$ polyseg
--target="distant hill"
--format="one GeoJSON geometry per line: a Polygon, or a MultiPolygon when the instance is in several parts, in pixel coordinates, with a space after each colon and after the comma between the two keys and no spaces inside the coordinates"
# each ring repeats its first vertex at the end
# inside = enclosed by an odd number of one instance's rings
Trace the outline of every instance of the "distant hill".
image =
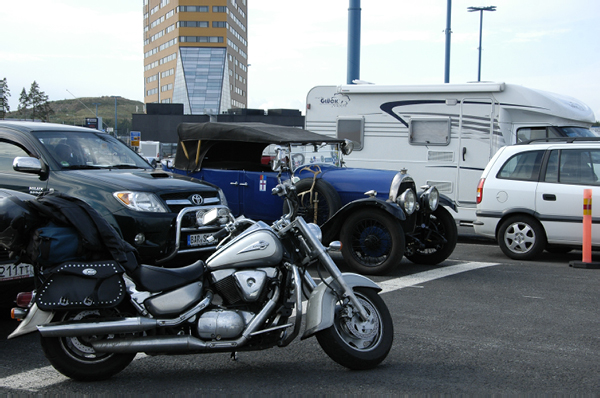
{"type": "MultiPolygon", "coordinates": [[[[51,101],[48,102],[55,113],[50,117],[50,122],[56,123],[83,126],[86,118],[96,117],[96,103],[98,117],[102,117],[104,127],[115,127],[115,97],[103,96],[101,97],[89,97],[51,101]]],[[[122,97],[117,97],[117,111],[118,129],[119,135],[128,134],[131,128],[132,116],[133,113],[144,113],[144,103],[139,101],[130,100],[122,97]]],[[[21,114],[17,111],[7,112],[5,119],[22,119],[27,117],[28,112],[21,114]]]]}

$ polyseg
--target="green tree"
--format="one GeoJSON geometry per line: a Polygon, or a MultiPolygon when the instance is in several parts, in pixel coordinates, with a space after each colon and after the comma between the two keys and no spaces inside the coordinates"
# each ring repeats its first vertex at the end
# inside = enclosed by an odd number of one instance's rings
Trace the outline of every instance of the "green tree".
{"type": "Polygon", "coordinates": [[[32,120],[37,118],[44,121],[48,121],[50,115],[54,113],[54,112],[48,102],[48,97],[44,92],[40,90],[38,83],[35,80],[32,84],[28,95],[32,109],[32,120]]]}
{"type": "Polygon", "coordinates": [[[30,104],[30,99],[28,94],[24,87],[20,93],[18,109],[19,115],[21,117],[27,118],[27,109],[29,108],[30,104]]]}
{"type": "Polygon", "coordinates": [[[10,106],[7,98],[11,96],[10,91],[7,84],[7,80],[8,79],[4,78],[0,81],[0,115],[3,120],[4,118],[6,113],[10,111],[10,106]]]}

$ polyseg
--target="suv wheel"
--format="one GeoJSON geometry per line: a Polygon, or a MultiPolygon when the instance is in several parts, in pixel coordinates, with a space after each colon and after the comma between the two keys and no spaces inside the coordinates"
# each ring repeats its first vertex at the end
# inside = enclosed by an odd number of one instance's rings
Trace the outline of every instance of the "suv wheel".
{"type": "Polygon", "coordinates": [[[519,215],[510,217],[503,221],[498,231],[498,243],[504,254],[511,258],[518,260],[530,260],[537,256],[545,249],[546,243],[546,238],[544,230],[540,223],[530,216],[519,215]]]}

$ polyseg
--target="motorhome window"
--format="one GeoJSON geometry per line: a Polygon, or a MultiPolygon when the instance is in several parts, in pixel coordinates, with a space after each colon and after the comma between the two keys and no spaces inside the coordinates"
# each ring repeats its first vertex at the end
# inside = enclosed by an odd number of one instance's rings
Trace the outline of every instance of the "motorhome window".
{"type": "Polygon", "coordinates": [[[541,163],[544,153],[544,151],[530,151],[517,154],[506,161],[498,173],[497,178],[500,179],[504,179],[528,181],[536,181],[538,180],[541,163]]]}
{"type": "Polygon", "coordinates": [[[450,118],[432,119],[433,118],[421,119],[414,118],[410,120],[409,129],[409,143],[415,145],[448,145],[450,141],[450,118]]]}
{"type": "Polygon", "coordinates": [[[342,139],[348,139],[354,142],[354,151],[363,150],[364,128],[364,118],[356,119],[339,118],[337,121],[337,138],[342,139]]]}
{"type": "Polygon", "coordinates": [[[553,127],[560,132],[558,136],[579,137],[598,137],[594,132],[587,128],[577,127],[553,127]]]}
{"type": "Polygon", "coordinates": [[[517,142],[525,141],[535,139],[544,139],[548,137],[548,136],[552,137],[556,137],[557,135],[552,133],[549,135],[546,127],[526,127],[524,128],[519,128],[517,131],[517,142]]]}

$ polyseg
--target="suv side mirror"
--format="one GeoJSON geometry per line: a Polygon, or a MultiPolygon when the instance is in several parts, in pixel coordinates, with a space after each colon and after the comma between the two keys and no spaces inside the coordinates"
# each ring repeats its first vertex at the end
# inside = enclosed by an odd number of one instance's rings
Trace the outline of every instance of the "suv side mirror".
{"type": "Polygon", "coordinates": [[[40,160],[36,158],[32,157],[16,157],[13,162],[13,169],[16,171],[35,174],[41,174],[42,170],[42,166],[40,160]]]}

